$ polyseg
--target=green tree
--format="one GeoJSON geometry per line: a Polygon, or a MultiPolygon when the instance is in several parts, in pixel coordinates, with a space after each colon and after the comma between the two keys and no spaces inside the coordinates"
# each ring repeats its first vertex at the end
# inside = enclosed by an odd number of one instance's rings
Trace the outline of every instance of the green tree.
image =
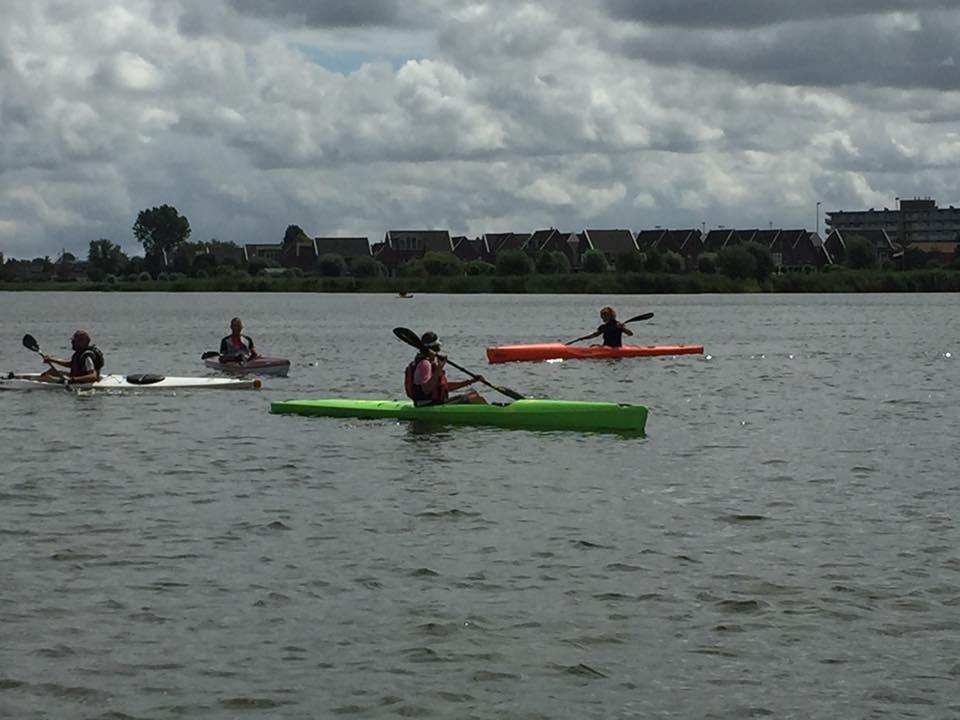
{"type": "Polygon", "coordinates": [[[607,260],[603,252],[595,249],[591,249],[584,253],[581,263],[581,271],[587,273],[602,273],[607,272],[609,268],[607,260]]]}
{"type": "Polygon", "coordinates": [[[379,277],[385,275],[385,269],[382,263],[376,260],[371,256],[361,256],[352,259],[349,265],[351,274],[358,277],[379,277]]]}
{"type": "Polygon", "coordinates": [[[471,276],[492,275],[496,272],[496,266],[490,263],[480,260],[473,260],[468,263],[466,269],[466,274],[471,276]]]}
{"type": "Polygon", "coordinates": [[[399,266],[396,271],[396,274],[401,277],[414,277],[421,278],[427,276],[427,272],[421,259],[414,259],[406,262],[399,266]]]}
{"type": "Polygon", "coordinates": [[[105,274],[118,274],[124,271],[128,259],[120,246],[107,239],[102,238],[98,240],[90,241],[87,259],[89,268],[93,270],[99,270],[105,274]]]}
{"type": "Polygon", "coordinates": [[[341,255],[333,253],[329,253],[321,256],[318,260],[318,268],[321,275],[327,277],[338,277],[346,275],[347,271],[346,263],[341,255]]]}
{"type": "Polygon", "coordinates": [[[716,271],[716,254],[712,253],[704,253],[699,256],[697,260],[697,267],[698,271],[704,274],[714,274],[716,271]]]}
{"type": "Polygon", "coordinates": [[[159,255],[163,252],[170,254],[189,239],[191,231],[187,218],[180,215],[174,207],[167,205],[143,210],[139,213],[133,228],[134,235],[143,246],[145,254],[149,257],[159,255]]]}
{"type": "Polygon", "coordinates": [[[209,253],[203,253],[201,254],[197,254],[193,259],[191,265],[191,271],[195,276],[198,271],[202,270],[210,274],[218,264],[216,255],[209,253]]]}
{"type": "Polygon", "coordinates": [[[741,279],[752,278],[756,276],[756,260],[753,254],[742,245],[729,245],[720,250],[717,255],[717,263],[722,273],[733,279],[741,279]]]}
{"type": "Polygon", "coordinates": [[[742,246],[754,257],[755,263],[754,277],[761,281],[766,280],[773,272],[775,267],[772,255],[768,247],[760,243],[754,242],[748,242],[742,246]]]}
{"type": "Polygon", "coordinates": [[[553,252],[547,251],[545,252],[541,252],[536,256],[535,267],[537,274],[554,274],[558,272],[558,265],[557,260],[553,252]]]}
{"type": "Polygon", "coordinates": [[[855,269],[874,269],[877,265],[877,257],[875,248],[871,242],[861,236],[853,236],[846,241],[846,263],[848,267],[855,269]]]}
{"type": "Polygon", "coordinates": [[[566,274],[570,272],[570,261],[564,253],[560,251],[553,251],[552,254],[554,256],[557,266],[557,273],[562,274],[566,274]]]}
{"type": "Polygon", "coordinates": [[[450,252],[440,251],[432,251],[427,253],[423,256],[422,262],[428,274],[436,276],[451,276],[462,275],[464,272],[464,262],[450,252]]]}
{"type": "Polygon", "coordinates": [[[635,250],[618,254],[615,259],[615,268],[618,273],[637,272],[641,272],[644,268],[644,255],[640,252],[635,250]]]}
{"type": "Polygon", "coordinates": [[[532,259],[524,252],[520,250],[509,250],[498,254],[496,261],[496,270],[498,275],[505,276],[515,276],[531,274],[534,268],[532,259]]]}
{"type": "Polygon", "coordinates": [[[655,248],[650,248],[645,253],[645,266],[646,270],[653,273],[662,272],[665,266],[662,252],[655,248]]]}
{"type": "Polygon", "coordinates": [[[678,274],[683,273],[686,268],[686,262],[680,254],[674,251],[667,251],[664,255],[664,262],[667,272],[671,274],[678,274]]]}
{"type": "Polygon", "coordinates": [[[294,257],[296,252],[295,248],[297,247],[299,243],[305,241],[309,242],[311,238],[297,225],[289,225],[286,229],[284,236],[281,242],[281,264],[288,264],[282,261],[294,257]]]}

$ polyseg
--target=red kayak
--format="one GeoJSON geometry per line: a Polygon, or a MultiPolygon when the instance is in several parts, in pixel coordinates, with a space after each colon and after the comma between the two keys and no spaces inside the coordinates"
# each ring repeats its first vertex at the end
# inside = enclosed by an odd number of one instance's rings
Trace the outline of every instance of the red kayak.
{"type": "Polygon", "coordinates": [[[627,345],[620,347],[612,347],[601,345],[580,346],[557,343],[514,345],[489,347],[485,350],[490,364],[521,361],[541,361],[559,359],[607,359],[633,357],[643,357],[667,355],[703,354],[703,345],[663,345],[649,346],[627,345]]]}
{"type": "Polygon", "coordinates": [[[207,367],[231,374],[245,374],[268,375],[287,376],[291,362],[287,359],[274,357],[258,356],[257,358],[240,362],[221,362],[217,356],[209,358],[205,358],[204,362],[207,367]]]}

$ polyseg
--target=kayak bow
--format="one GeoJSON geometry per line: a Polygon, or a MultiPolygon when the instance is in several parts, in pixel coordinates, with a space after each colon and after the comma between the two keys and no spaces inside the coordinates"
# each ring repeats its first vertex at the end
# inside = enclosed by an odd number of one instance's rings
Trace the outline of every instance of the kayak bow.
{"type": "Polygon", "coordinates": [[[525,399],[503,405],[489,404],[452,404],[416,407],[409,401],[333,399],[276,401],[271,404],[271,413],[344,418],[385,418],[431,422],[439,424],[492,426],[504,428],[538,430],[615,431],[643,434],[648,410],[645,406],[601,402],[525,399]]]}
{"type": "Polygon", "coordinates": [[[703,354],[703,345],[667,345],[651,346],[625,345],[621,347],[611,347],[602,345],[572,346],[559,343],[545,343],[541,344],[512,345],[489,347],[485,350],[490,364],[520,361],[540,361],[558,359],[603,359],[691,354],[703,354]]]}

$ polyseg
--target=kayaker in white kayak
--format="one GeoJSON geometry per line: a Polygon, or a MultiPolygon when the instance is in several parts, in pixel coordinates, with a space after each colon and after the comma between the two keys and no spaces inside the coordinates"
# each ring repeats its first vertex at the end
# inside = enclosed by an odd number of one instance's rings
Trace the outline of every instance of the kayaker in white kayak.
{"type": "Polygon", "coordinates": [[[248,336],[242,334],[243,326],[242,321],[237,316],[230,321],[231,334],[223,338],[220,345],[220,362],[224,363],[237,362],[243,362],[260,357],[255,349],[253,340],[248,336]]]}
{"type": "Polygon", "coordinates": [[[615,311],[612,307],[606,306],[600,310],[600,316],[603,323],[595,332],[571,341],[565,344],[570,345],[580,341],[603,336],[603,345],[610,347],[622,347],[623,344],[622,339],[623,333],[633,337],[633,332],[624,324],[617,321],[615,311]]]}
{"type": "Polygon", "coordinates": [[[71,346],[74,352],[69,360],[58,358],[48,355],[42,355],[43,361],[52,367],[40,375],[37,379],[44,382],[61,382],[66,381],[73,384],[93,383],[100,379],[100,371],[104,365],[104,357],[102,353],[91,341],[89,334],[83,330],[78,330],[71,336],[71,346]],[[69,369],[68,373],[61,372],[51,365],[59,365],[69,369]]]}
{"type": "Polygon", "coordinates": [[[473,390],[457,395],[451,395],[450,392],[466,387],[477,382],[485,382],[484,378],[479,375],[467,380],[455,382],[448,381],[444,368],[447,356],[440,354],[441,345],[435,332],[429,331],[421,335],[421,342],[429,349],[430,353],[418,352],[415,358],[405,369],[405,390],[416,406],[471,403],[476,404],[488,404],[480,394],[473,390]]]}

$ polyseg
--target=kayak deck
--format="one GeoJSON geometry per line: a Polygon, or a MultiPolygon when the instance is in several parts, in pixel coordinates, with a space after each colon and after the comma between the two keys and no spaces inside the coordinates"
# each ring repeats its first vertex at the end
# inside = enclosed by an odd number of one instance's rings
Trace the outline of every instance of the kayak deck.
{"type": "Polygon", "coordinates": [[[519,400],[503,405],[456,404],[416,407],[409,401],[375,400],[324,399],[320,400],[294,400],[276,401],[271,404],[271,413],[344,418],[387,418],[430,422],[440,424],[492,426],[506,428],[544,430],[618,431],[644,434],[647,408],[643,406],[602,402],[591,402],[552,400],[519,400]]]}
{"type": "Polygon", "coordinates": [[[241,362],[221,362],[218,357],[204,359],[204,363],[206,367],[232,375],[257,374],[264,375],[287,376],[290,368],[290,360],[283,358],[261,356],[254,359],[241,362]]]}
{"type": "Polygon", "coordinates": [[[625,345],[621,347],[611,347],[602,345],[572,346],[559,343],[543,343],[539,344],[510,345],[489,347],[485,350],[490,364],[521,361],[539,361],[559,359],[611,359],[629,357],[642,357],[691,354],[703,354],[703,346],[686,344],[641,346],[637,345],[625,345]]]}
{"type": "Polygon", "coordinates": [[[112,375],[103,375],[99,381],[93,383],[69,384],[42,381],[39,374],[11,374],[0,379],[0,389],[15,390],[95,390],[154,390],[187,389],[193,390],[206,389],[259,389],[263,383],[258,379],[222,378],[179,377],[148,374],[112,375]]]}

